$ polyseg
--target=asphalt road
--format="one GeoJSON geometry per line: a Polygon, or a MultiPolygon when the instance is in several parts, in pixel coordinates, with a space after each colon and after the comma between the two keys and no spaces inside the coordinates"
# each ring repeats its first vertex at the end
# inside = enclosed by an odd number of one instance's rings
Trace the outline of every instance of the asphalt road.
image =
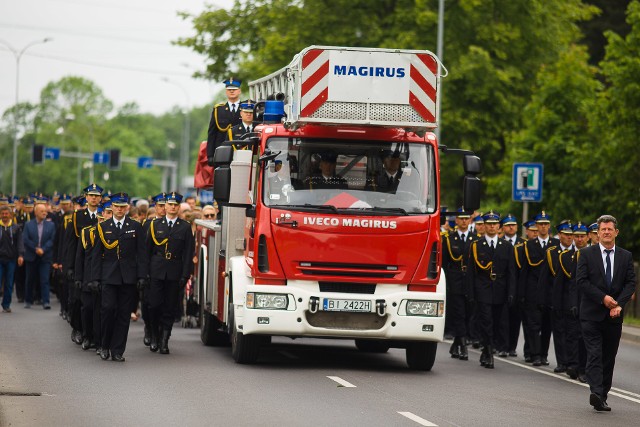
{"type": "Polygon", "coordinates": [[[618,357],[613,390],[609,398],[612,413],[597,413],[588,404],[589,388],[563,375],[553,374],[554,361],[549,367],[535,368],[524,364],[521,358],[496,359],[496,370],[483,369],[478,362],[479,352],[472,351],[468,362],[450,359],[447,344],[440,344],[434,369],[430,372],[414,372],[407,369],[403,350],[392,349],[386,354],[358,353],[352,341],[275,339],[270,347],[263,349],[259,365],[249,366],[233,363],[229,348],[206,347],[201,344],[198,330],[175,327],[170,343],[171,355],[152,354],[142,343],[142,322],[132,322],[125,363],[103,361],[92,351],[85,351],[71,342],[69,325],[59,317],[55,303],[51,312],[36,308],[28,310],[16,305],[12,314],[0,314],[0,425],[5,426],[256,426],[390,426],[571,426],[640,425],[640,344],[623,342],[618,357]]]}

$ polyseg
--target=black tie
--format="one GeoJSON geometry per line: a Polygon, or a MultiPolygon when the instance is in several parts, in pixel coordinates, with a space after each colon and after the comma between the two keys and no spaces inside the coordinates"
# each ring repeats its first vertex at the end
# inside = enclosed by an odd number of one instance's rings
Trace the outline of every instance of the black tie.
{"type": "Polygon", "coordinates": [[[169,229],[171,229],[173,225],[173,222],[171,221],[169,221],[168,224],[169,229]]]}
{"type": "Polygon", "coordinates": [[[119,222],[116,223],[117,225],[118,230],[121,230],[121,223],[119,222]]]}
{"type": "Polygon", "coordinates": [[[514,242],[513,243],[513,239],[509,239],[509,243],[513,246],[514,242]]]}
{"type": "Polygon", "coordinates": [[[95,213],[91,213],[91,219],[94,220],[95,220],[95,213]]]}
{"type": "Polygon", "coordinates": [[[490,240],[490,245],[491,249],[495,249],[494,242],[493,240],[490,240]]]}
{"type": "Polygon", "coordinates": [[[461,235],[461,239],[464,244],[466,239],[466,234],[464,233],[462,234],[461,235]]]}
{"type": "Polygon", "coordinates": [[[545,249],[546,245],[546,241],[542,241],[541,244],[542,248],[545,249]]]}
{"type": "Polygon", "coordinates": [[[236,110],[235,104],[232,104],[232,113],[235,114],[236,110]]]}
{"type": "Polygon", "coordinates": [[[251,126],[247,126],[246,128],[246,132],[248,133],[251,132],[251,126]]]}
{"type": "Polygon", "coordinates": [[[610,254],[614,251],[605,249],[606,257],[606,263],[605,278],[609,289],[611,288],[612,278],[611,263],[610,254]]]}

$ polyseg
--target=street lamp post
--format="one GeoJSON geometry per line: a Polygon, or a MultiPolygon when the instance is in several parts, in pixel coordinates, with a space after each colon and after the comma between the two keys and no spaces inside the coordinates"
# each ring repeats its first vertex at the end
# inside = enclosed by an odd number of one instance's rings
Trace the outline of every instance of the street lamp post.
{"type": "Polygon", "coordinates": [[[181,89],[185,96],[186,102],[186,107],[184,115],[183,142],[180,147],[179,164],[179,181],[178,185],[183,192],[185,191],[184,182],[184,177],[188,175],[190,143],[190,106],[191,104],[188,92],[182,85],[168,78],[164,77],[162,81],[176,86],[181,89]]]}
{"type": "Polygon", "coordinates": [[[16,109],[14,117],[15,121],[14,126],[13,153],[12,195],[17,193],[17,161],[18,139],[18,113],[17,108],[19,101],[19,82],[20,60],[27,49],[37,44],[46,43],[53,40],[50,38],[45,38],[45,39],[33,41],[26,45],[20,50],[16,49],[10,44],[4,41],[0,40],[0,43],[6,46],[13,54],[16,60],[15,96],[15,107],[16,109]]]}

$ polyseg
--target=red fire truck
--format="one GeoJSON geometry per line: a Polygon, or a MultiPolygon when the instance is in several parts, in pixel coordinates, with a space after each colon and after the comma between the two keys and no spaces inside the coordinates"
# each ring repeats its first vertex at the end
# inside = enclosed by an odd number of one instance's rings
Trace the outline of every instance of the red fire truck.
{"type": "MultiPolygon", "coordinates": [[[[263,123],[241,141],[231,141],[215,150],[214,197],[223,208],[221,221],[198,220],[196,290],[201,312],[201,338],[206,345],[219,345],[230,339],[232,356],[239,363],[255,363],[262,346],[268,344],[273,336],[352,339],[361,351],[384,352],[391,348],[404,348],[410,369],[431,370],[438,342],[443,341],[446,285],[441,268],[439,187],[439,147],[433,131],[437,123],[437,99],[442,67],[434,53],[427,51],[311,46],[299,53],[287,67],[249,84],[251,97],[257,100],[263,123]]],[[[464,156],[463,206],[468,210],[478,209],[480,188],[480,160],[470,152],[464,156]]]]}

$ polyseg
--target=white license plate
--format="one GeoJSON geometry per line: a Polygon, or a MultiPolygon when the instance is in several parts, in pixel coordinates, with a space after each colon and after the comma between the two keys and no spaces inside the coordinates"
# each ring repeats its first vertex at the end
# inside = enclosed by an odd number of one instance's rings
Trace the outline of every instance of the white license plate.
{"type": "Polygon", "coordinates": [[[359,312],[372,312],[371,308],[372,304],[370,300],[355,300],[339,299],[323,298],[323,311],[336,311],[359,312]]]}

